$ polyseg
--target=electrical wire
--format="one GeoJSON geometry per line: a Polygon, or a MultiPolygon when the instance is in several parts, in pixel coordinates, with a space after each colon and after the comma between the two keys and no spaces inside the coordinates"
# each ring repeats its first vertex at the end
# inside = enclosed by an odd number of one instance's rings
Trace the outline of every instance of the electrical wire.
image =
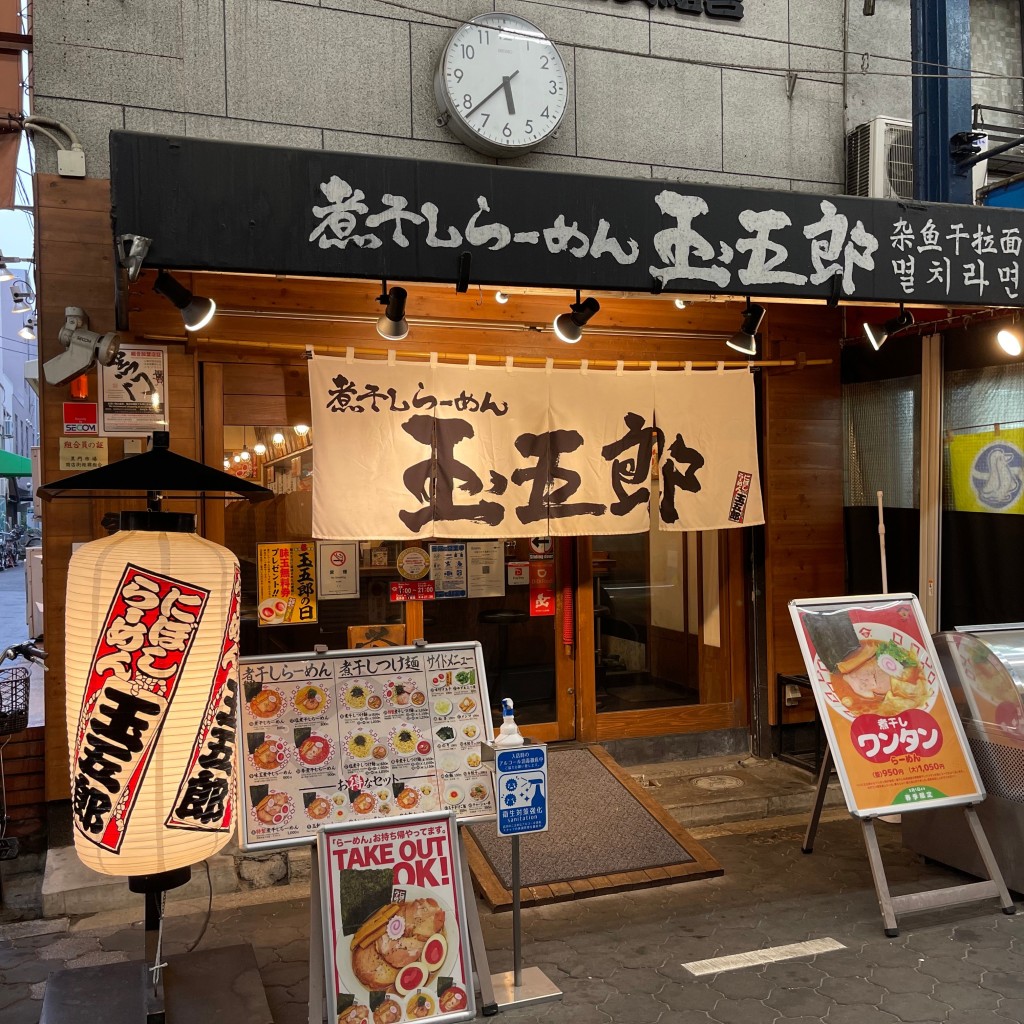
{"type": "MultiPolygon", "coordinates": [[[[876,70],[869,68],[872,59],[889,63],[922,64],[919,60],[869,52],[853,51],[841,48],[768,37],[746,36],[748,40],[759,42],[801,47],[861,59],[861,67],[857,70],[809,68],[778,68],[724,63],[660,54],[636,54],[676,63],[725,70],[735,70],[780,77],[792,74],[811,76],[823,76],[822,81],[839,76],[849,77],[869,74],[882,77],[912,78],[937,78],[953,80],[980,80],[1024,82],[1024,76],[995,73],[936,62],[927,62],[928,68],[935,68],[935,72],[911,72],[876,70]],[[959,72],[952,76],[947,72],[959,72]]],[[[465,24],[465,19],[422,9],[398,0],[374,0],[377,4],[426,18],[432,18],[455,27],[465,24]]],[[[550,42],[568,47],[620,55],[631,52],[589,43],[580,45],[572,40],[549,36],[550,42]]],[[[690,28],[696,32],[733,38],[733,34],[714,29],[690,28]]]]}
{"type": "Polygon", "coordinates": [[[212,915],[212,878],[208,860],[204,860],[203,863],[206,873],[208,885],[208,903],[204,922],[196,939],[186,948],[186,952],[190,953],[194,951],[204,937],[212,915]]]}

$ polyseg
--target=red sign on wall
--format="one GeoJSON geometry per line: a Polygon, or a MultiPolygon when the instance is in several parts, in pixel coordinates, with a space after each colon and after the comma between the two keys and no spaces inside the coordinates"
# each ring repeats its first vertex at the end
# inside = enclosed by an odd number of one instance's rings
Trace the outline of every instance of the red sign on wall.
{"type": "Polygon", "coordinates": [[[98,407],[96,402],[65,402],[63,405],[64,435],[98,435],[98,407]]]}
{"type": "Polygon", "coordinates": [[[529,573],[530,579],[530,617],[549,616],[555,615],[555,592],[554,588],[555,570],[553,560],[548,559],[543,561],[535,561],[530,563],[529,573]]]}
{"type": "Polygon", "coordinates": [[[420,601],[433,600],[435,596],[434,587],[434,582],[430,580],[423,580],[419,581],[395,582],[390,583],[390,602],[420,601]]]}

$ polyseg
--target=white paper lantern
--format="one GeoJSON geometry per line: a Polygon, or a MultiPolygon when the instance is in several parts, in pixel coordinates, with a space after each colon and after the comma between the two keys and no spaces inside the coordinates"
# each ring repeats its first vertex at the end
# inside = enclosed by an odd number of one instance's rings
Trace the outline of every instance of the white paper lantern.
{"type": "Polygon", "coordinates": [[[78,857],[90,868],[110,875],[148,875],[192,865],[216,853],[229,841],[234,827],[235,708],[238,680],[239,577],[237,559],[230,551],[194,534],[194,516],[159,513],[122,513],[122,531],[83,546],[72,557],[68,572],[65,620],[67,711],[75,840],[78,857]]]}

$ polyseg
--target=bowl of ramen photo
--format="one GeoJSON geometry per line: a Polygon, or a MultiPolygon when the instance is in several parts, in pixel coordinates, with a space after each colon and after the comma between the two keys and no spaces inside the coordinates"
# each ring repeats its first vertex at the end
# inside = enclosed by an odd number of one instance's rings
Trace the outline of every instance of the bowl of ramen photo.
{"type": "Polygon", "coordinates": [[[268,719],[276,717],[279,713],[283,706],[283,697],[279,690],[272,688],[262,688],[249,702],[249,708],[252,715],[257,718],[268,719]]]}
{"type": "MultiPolygon", "coordinates": [[[[430,1001],[430,1016],[435,1012],[435,996],[425,991],[443,971],[449,971],[457,955],[458,938],[450,939],[449,929],[456,926],[454,915],[433,895],[417,886],[403,886],[406,892],[405,902],[390,902],[373,911],[350,937],[347,951],[340,945],[338,951],[339,974],[343,981],[350,981],[371,993],[382,993],[407,1009],[415,1001],[422,998],[430,1001]]],[[[378,997],[368,1000],[373,1006],[378,997]]]]}
{"type": "Polygon", "coordinates": [[[319,821],[327,817],[331,813],[332,807],[332,801],[326,797],[315,794],[304,794],[304,799],[310,798],[305,804],[304,810],[307,817],[312,820],[319,821]]]}
{"type": "Polygon", "coordinates": [[[274,737],[264,740],[253,749],[251,755],[251,761],[256,768],[262,771],[278,771],[289,761],[287,749],[283,741],[274,737]]]}
{"type": "Polygon", "coordinates": [[[294,806],[290,797],[287,793],[271,791],[254,805],[252,809],[252,814],[256,821],[263,825],[278,825],[287,823],[293,814],[294,806]]]}
{"type": "Polygon", "coordinates": [[[839,661],[829,675],[830,705],[846,717],[852,719],[864,714],[872,714],[884,717],[896,716],[911,709],[927,710],[934,704],[937,694],[936,676],[926,650],[902,636],[899,642],[893,638],[893,629],[884,625],[863,623],[858,626],[864,636],[858,648],[839,661]]]}
{"type": "Polygon", "coordinates": [[[330,703],[330,699],[327,693],[321,687],[314,685],[303,685],[295,691],[293,702],[294,708],[303,715],[318,715],[326,711],[330,703]]]}
{"type": "Polygon", "coordinates": [[[314,733],[302,740],[297,749],[298,759],[307,766],[313,767],[321,765],[329,759],[334,753],[334,745],[331,739],[314,733]]]}

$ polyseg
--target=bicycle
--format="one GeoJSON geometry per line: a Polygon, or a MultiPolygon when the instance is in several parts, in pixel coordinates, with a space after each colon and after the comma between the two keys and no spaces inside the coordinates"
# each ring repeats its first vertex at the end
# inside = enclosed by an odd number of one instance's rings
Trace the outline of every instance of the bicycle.
{"type": "Polygon", "coordinates": [[[22,666],[3,668],[3,663],[22,659],[39,665],[45,670],[46,652],[31,639],[19,644],[9,646],[0,656],[0,736],[5,737],[0,744],[0,861],[17,858],[19,851],[18,838],[5,835],[10,821],[7,811],[6,787],[3,760],[3,751],[13,734],[23,731],[28,724],[29,690],[29,670],[22,666]]]}

